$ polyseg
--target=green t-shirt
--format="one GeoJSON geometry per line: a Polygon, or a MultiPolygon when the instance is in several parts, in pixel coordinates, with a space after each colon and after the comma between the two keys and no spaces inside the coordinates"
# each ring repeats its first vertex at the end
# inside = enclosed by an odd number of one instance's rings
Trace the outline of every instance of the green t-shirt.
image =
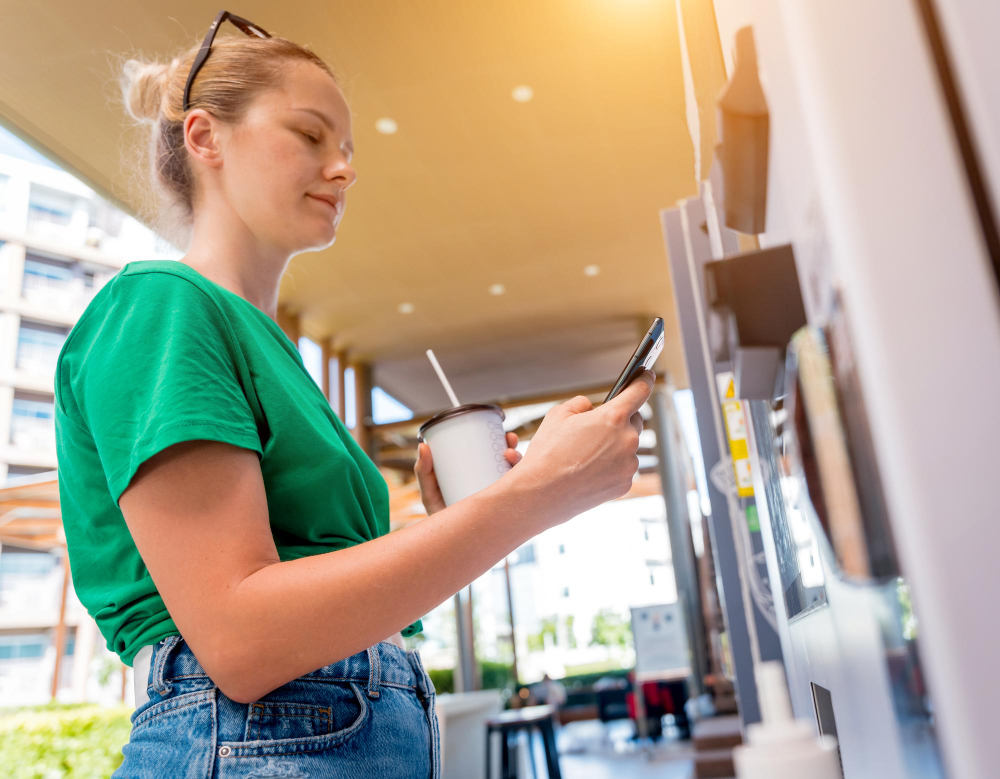
{"type": "MultiPolygon", "coordinates": [[[[389,532],[388,487],[376,466],[355,441],[304,366],[296,346],[270,317],[246,300],[178,261],[150,260],[129,263],[99,291],[68,336],[59,355],[55,377],[55,419],[61,508],[75,591],[113,650],[129,665],[139,649],[178,632],[132,540],[117,501],[141,464],[166,447],[187,440],[216,440],[252,450],[259,456],[274,541],[282,561],[350,547],[389,532]]],[[[419,620],[402,631],[408,637],[423,630],[419,620]]]]}

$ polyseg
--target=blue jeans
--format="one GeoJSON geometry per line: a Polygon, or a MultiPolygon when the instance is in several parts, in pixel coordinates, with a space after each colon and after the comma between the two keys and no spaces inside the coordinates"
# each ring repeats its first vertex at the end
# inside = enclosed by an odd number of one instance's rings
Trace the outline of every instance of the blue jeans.
{"type": "Polygon", "coordinates": [[[434,686],[423,667],[417,650],[405,650],[387,641],[294,680],[250,704],[238,704],[224,695],[206,674],[182,638],[174,636],[164,639],[154,647],[149,672],[149,700],[133,712],[130,741],[123,749],[124,761],[113,777],[201,777],[209,779],[236,777],[327,777],[345,779],[414,777],[438,779],[440,772],[439,737],[434,686]]]}

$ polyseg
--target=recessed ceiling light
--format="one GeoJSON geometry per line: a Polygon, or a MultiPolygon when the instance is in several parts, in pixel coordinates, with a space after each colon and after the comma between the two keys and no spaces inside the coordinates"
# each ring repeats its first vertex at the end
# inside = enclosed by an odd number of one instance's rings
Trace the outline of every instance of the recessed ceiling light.
{"type": "Polygon", "coordinates": [[[389,117],[383,117],[376,120],[375,127],[378,132],[389,135],[396,133],[398,129],[398,125],[396,121],[389,117]]]}
{"type": "Polygon", "coordinates": [[[600,273],[600,269],[598,265],[589,265],[584,267],[583,271],[586,276],[595,276],[600,273]]]}
{"type": "Polygon", "coordinates": [[[489,289],[490,294],[495,295],[501,295],[505,293],[506,289],[504,285],[498,283],[490,286],[489,289]]]}
{"type": "Polygon", "coordinates": [[[414,308],[413,304],[408,302],[403,303],[399,304],[398,309],[399,313],[404,314],[409,314],[413,312],[414,308]]]}
{"type": "Polygon", "coordinates": [[[527,85],[517,85],[512,91],[512,96],[515,101],[520,102],[529,102],[533,97],[533,88],[527,85]]]}

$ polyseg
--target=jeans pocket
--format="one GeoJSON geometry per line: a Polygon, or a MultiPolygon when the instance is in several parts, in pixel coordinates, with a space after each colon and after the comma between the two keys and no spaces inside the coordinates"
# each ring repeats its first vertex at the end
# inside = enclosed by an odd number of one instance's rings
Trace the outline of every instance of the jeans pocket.
{"type": "Polygon", "coordinates": [[[370,716],[370,707],[366,696],[360,686],[352,682],[340,683],[308,682],[297,681],[280,688],[259,701],[249,704],[245,740],[241,742],[220,742],[219,757],[232,757],[290,754],[315,751],[341,745],[347,741],[363,727],[370,716]]]}
{"type": "Polygon", "coordinates": [[[153,723],[162,724],[190,716],[192,710],[197,711],[210,705],[214,705],[215,690],[206,690],[171,696],[154,703],[149,702],[135,711],[131,718],[132,734],[153,723]]]}
{"type": "Polygon", "coordinates": [[[183,776],[211,776],[213,764],[217,721],[216,692],[212,689],[169,697],[148,706],[135,717],[128,742],[123,748],[123,762],[113,775],[118,779],[134,777],[156,777],[168,775],[171,767],[183,766],[183,776]]]}

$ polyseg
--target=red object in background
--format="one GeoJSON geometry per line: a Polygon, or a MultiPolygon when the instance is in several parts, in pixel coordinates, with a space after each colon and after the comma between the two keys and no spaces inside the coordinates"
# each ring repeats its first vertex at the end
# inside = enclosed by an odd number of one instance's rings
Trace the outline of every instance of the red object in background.
{"type": "MultiPolygon", "coordinates": [[[[645,704],[647,719],[655,719],[665,715],[675,713],[675,704],[667,682],[651,681],[643,683],[642,688],[645,704]]],[[[636,719],[635,697],[634,692],[628,692],[626,696],[626,704],[628,709],[629,717],[634,720],[636,719]]]]}

